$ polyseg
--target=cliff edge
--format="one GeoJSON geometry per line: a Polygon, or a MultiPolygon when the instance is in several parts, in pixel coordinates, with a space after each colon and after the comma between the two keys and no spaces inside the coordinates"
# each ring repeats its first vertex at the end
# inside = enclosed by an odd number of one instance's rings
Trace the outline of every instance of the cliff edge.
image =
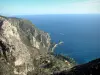
{"type": "Polygon", "coordinates": [[[49,53],[51,45],[51,39],[48,33],[45,32],[40,30],[33,25],[30,21],[24,19],[16,18],[12,18],[8,17],[0,16],[0,75],[49,75],[55,71],[60,71],[71,68],[74,65],[70,62],[69,62],[66,60],[59,59],[59,58],[49,53]]]}

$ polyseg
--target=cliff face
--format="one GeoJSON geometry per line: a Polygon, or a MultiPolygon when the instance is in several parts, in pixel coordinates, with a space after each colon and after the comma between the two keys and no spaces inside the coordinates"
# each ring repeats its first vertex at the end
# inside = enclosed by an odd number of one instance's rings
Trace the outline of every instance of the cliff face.
{"type": "MultiPolygon", "coordinates": [[[[42,55],[46,54],[49,49],[50,45],[50,38],[49,34],[44,32],[45,31],[38,30],[30,21],[22,19],[14,18],[9,18],[0,16],[0,57],[2,57],[2,61],[3,60],[7,63],[6,65],[8,66],[7,64],[11,65],[13,65],[10,67],[14,68],[14,74],[26,75],[28,71],[30,71],[34,70],[33,59],[40,55],[42,55]]],[[[2,63],[1,60],[0,62],[2,63]]]]}
{"type": "Polygon", "coordinates": [[[56,56],[56,55],[54,56],[51,52],[50,54],[51,45],[51,41],[49,34],[36,28],[30,21],[22,19],[16,18],[11,18],[0,16],[0,75],[49,75],[54,72],[59,71],[60,71],[71,68],[73,65],[74,64],[68,61],[62,57],[56,56]]]}

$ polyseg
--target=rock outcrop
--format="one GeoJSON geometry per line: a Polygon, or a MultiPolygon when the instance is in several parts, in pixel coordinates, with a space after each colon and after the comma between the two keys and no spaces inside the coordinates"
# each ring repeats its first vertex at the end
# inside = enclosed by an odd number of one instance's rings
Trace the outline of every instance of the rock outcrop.
{"type": "Polygon", "coordinates": [[[34,70],[34,66],[33,61],[34,63],[33,59],[40,55],[42,55],[46,54],[50,46],[50,38],[49,34],[36,28],[30,21],[22,19],[14,18],[9,18],[1,16],[0,17],[0,54],[1,58],[3,56],[6,63],[10,65],[12,65],[12,67],[14,70],[14,74],[26,75],[28,71],[30,71],[34,70]]]}
{"type": "Polygon", "coordinates": [[[66,63],[65,60],[61,60],[52,55],[53,54],[48,53],[51,48],[51,41],[49,34],[36,28],[30,21],[24,19],[14,18],[10,18],[2,16],[0,16],[0,75],[48,75],[46,74],[50,75],[55,68],[55,71],[62,70],[71,68],[72,66],[68,61],[66,65],[66,63]],[[56,64],[51,64],[54,63],[56,64]],[[70,65],[67,65],[68,64],[70,65]]]}

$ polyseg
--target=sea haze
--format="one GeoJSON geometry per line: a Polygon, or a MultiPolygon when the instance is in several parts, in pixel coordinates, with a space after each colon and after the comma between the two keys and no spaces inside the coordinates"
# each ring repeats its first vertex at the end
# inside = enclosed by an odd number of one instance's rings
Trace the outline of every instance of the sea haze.
{"type": "Polygon", "coordinates": [[[100,15],[96,15],[90,14],[92,15],[87,14],[86,16],[86,14],[78,15],[78,14],[76,15],[72,14],[74,15],[69,14],[71,15],[35,15],[31,16],[33,15],[27,16],[16,16],[18,17],[25,18],[32,21],[34,25],[35,24],[39,29],[45,30],[44,31],[49,33],[51,35],[52,41],[58,43],[59,41],[63,41],[65,43],[56,48],[55,52],[57,53],[61,53],[62,54],[67,55],[75,59],[79,64],[88,62],[89,61],[93,59],[98,58],[100,57],[100,15]]]}

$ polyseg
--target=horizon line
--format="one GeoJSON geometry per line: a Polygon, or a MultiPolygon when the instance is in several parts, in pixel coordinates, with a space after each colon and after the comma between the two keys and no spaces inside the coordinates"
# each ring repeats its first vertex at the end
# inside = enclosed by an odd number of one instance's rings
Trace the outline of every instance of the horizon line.
{"type": "Polygon", "coordinates": [[[67,14],[23,14],[25,15],[21,14],[13,15],[8,15],[0,14],[2,16],[9,16],[7,17],[12,16],[31,16],[32,15],[32,16],[45,15],[100,15],[100,13],[75,13],[71,14],[73,13],[69,13],[67,14]]]}

